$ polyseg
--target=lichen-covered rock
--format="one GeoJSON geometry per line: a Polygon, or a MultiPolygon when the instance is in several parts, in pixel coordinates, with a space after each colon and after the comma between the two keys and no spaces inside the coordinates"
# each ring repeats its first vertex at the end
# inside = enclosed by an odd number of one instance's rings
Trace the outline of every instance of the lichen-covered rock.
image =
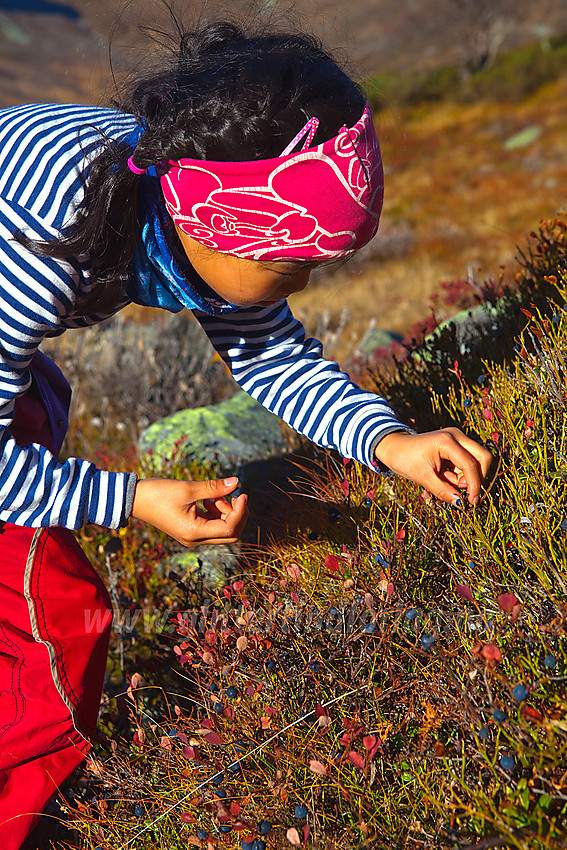
{"type": "Polygon", "coordinates": [[[235,569],[237,564],[239,549],[238,545],[205,545],[189,550],[185,550],[169,557],[165,563],[164,575],[173,570],[182,581],[202,582],[204,587],[210,590],[220,587],[225,584],[235,569]]]}
{"type": "Polygon", "coordinates": [[[355,355],[359,356],[362,355],[369,356],[381,349],[389,349],[395,343],[400,343],[402,339],[402,335],[379,328],[369,328],[366,332],[358,344],[355,355]]]}
{"type": "Polygon", "coordinates": [[[231,398],[216,405],[179,411],[150,425],[140,436],[138,448],[153,469],[158,470],[169,463],[175,456],[176,461],[209,465],[220,474],[235,473],[245,464],[251,461],[266,458],[289,451],[282,430],[280,420],[241,390],[231,398]]]}

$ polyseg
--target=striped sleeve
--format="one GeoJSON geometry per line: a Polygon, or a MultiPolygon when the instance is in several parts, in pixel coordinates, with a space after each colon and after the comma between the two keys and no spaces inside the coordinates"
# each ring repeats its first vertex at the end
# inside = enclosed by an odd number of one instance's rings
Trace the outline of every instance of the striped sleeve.
{"type": "Polygon", "coordinates": [[[16,228],[25,230],[29,235],[44,239],[51,234],[26,210],[0,197],[0,520],[31,527],[60,526],[76,529],[90,522],[115,529],[126,522],[135,475],[102,471],[88,461],[72,458],[62,463],[44,447],[34,444],[21,447],[16,444],[8,428],[13,418],[15,398],[29,388],[31,380],[29,365],[42,338],[60,331],[61,320],[72,308],[78,281],[77,273],[70,264],[38,257],[20,246],[11,237],[16,228]]]}
{"type": "Polygon", "coordinates": [[[354,459],[376,470],[374,452],[377,444],[384,436],[395,431],[412,430],[397,420],[393,411],[384,399],[359,387],[341,370],[337,363],[323,359],[321,342],[306,337],[302,324],[293,317],[286,301],[280,301],[269,307],[251,307],[220,316],[196,315],[217,351],[229,367],[235,379],[244,390],[297,431],[322,447],[337,449],[344,458],[354,459]]]}

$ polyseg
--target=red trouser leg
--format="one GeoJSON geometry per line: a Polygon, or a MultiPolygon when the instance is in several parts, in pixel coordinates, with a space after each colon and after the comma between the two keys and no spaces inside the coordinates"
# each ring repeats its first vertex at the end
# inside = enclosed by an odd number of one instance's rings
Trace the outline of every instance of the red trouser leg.
{"type": "Polygon", "coordinates": [[[105,668],[112,612],[110,600],[103,584],[77,543],[72,533],[65,529],[33,529],[7,524],[0,535],[0,847],[4,850],[17,850],[33,827],[39,815],[51,796],[90,750],[89,737],[95,729],[105,668]]]}

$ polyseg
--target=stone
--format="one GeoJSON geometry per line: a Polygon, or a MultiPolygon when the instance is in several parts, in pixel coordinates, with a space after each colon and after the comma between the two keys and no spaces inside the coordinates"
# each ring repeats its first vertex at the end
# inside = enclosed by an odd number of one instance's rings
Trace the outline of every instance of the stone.
{"type": "Polygon", "coordinates": [[[179,411],[152,424],[141,433],[138,446],[141,453],[153,472],[158,472],[173,460],[180,463],[210,465],[217,475],[237,474],[242,466],[253,461],[264,459],[289,452],[279,418],[268,411],[245,392],[240,391],[229,399],[215,405],[179,411]]]}
{"type": "Polygon", "coordinates": [[[354,355],[362,355],[369,356],[380,349],[389,349],[393,343],[400,343],[402,339],[401,335],[379,328],[369,328],[363,336],[358,345],[354,355]]]}
{"type": "Polygon", "coordinates": [[[206,588],[213,589],[223,586],[237,567],[239,549],[238,545],[205,545],[191,549],[184,550],[171,556],[164,561],[164,577],[171,571],[175,572],[182,581],[186,580],[197,581],[201,579],[206,588]]]}

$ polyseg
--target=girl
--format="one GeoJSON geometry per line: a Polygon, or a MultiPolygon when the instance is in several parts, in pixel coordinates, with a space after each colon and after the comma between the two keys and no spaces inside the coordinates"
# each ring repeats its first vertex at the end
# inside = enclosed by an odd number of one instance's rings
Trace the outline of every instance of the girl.
{"type": "Polygon", "coordinates": [[[104,588],[69,531],[90,522],[116,529],[133,517],[153,524],[186,546],[237,541],[246,519],[246,495],[227,501],[237,479],[202,482],[149,479],[99,469],[83,459],[57,460],[66,426],[70,391],[58,368],[37,350],[43,338],[104,320],[130,302],[176,311],[191,308],[242,388],[300,432],[349,458],[411,478],[442,500],[459,504],[461,487],[475,505],[491,459],[488,452],[454,428],[418,435],[398,421],[386,401],[353,385],[336,364],[322,359],[320,342],[307,338],[287,307],[286,296],[304,288],[315,265],[348,256],[369,241],[377,230],[383,195],[382,165],[371,114],[361,91],[311,37],[260,32],[248,34],[228,23],[216,23],[183,35],[175,59],[137,83],[119,110],[63,105],[19,106],[0,113],[0,521],[0,681],[0,834],[4,850],[19,847],[51,794],[84,756],[96,723],[112,609],[104,588]]]}

